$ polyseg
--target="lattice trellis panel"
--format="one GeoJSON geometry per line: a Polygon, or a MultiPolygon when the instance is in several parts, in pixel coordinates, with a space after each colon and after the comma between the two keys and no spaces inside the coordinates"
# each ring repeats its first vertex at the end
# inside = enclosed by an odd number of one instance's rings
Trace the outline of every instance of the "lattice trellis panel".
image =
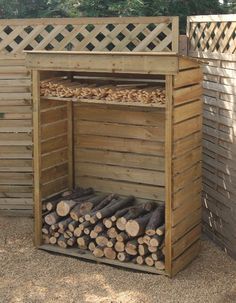
{"type": "Polygon", "coordinates": [[[204,229],[211,238],[229,254],[236,259],[236,206],[235,202],[236,192],[235,190],[236,186],[236,135],[235,137],[236,106],[236,15],[223,15],[221,16],[196,16],[188,18],[188,31],[189,45],[188,54],[194,57],[200,58],[203,62],[204,79],[203,84],[204,92],[203,103],[204,101],[203,124],[203,222],[204,229]]]}
{"type": "Polygon", "coordinates": [[[155,18],[121,18],[87,19],[54,19],[22,20],[11,22],[11,20],[5,21],[0,21],[0,53],[14,55],[26,50],[48,50],[61,51],[65,50],[82,51],[132,51],[136,52],[147,51],[158,52],[162,51],[171,52],[169,51],[178,52],[178,18],[174,17],[157,17],[155,18]]]}
{"type": "Polygon", "coordinates": [[[220,16],[194,16],[188,18],[188,27],[189,49],[190,52],[211,52],[231,54],[236,54],[236,15],[222,15],[220,16]]]}

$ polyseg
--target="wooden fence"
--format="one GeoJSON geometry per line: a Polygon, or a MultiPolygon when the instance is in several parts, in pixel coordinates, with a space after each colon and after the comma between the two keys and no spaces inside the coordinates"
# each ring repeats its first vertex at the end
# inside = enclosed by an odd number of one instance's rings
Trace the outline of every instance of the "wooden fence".
{"type": "Polygon", "coordinates": [[[92,18],[70,19],[42,19],[0,20],[0,213],[32,214],[33,203],[32,198],[33,171],[32,162],[32,115],[31,92],[31,77],[25,66],[25,57],[24,50],[49,50],[59,51],[63,50],[92,51],[129,51],[178,52],[178,17],[142,17],[138,18],[92,18]]]}
{"type": "Polygon", "coordinates": [[[219,16],[196,16],[188,18],[188,55],[200,58],[206,62],[204,65],[204,79],[203,83],[204,91],[203,150],[203,189],[204,209],[203,214],[204,228],[208,235],[231,255],[236,257],[236,205],[235,201],[236,195],[236,144],[235,140],[236,82],[236,15],[223,15],[219,16]]]}

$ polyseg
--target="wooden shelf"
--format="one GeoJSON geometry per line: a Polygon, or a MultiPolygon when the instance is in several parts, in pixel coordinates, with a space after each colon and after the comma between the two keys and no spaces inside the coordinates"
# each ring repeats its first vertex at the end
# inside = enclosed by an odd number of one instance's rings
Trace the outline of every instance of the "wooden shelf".
{"type": "Polygon", "coordinates": [[[156,274],[167,275],[165,271],[163,270],[158,270],[154,267],[150,267],[145,265],[141,265],[135,264],[128,262],[121,262],[117,260],[111,260],[104,258],[96,258],[96,257],[92,255],[92,253],[86,250],[82,250],[78,248],[62,248],[58,246],[54,246],[49,244],[46,244],[39,246],[39,249],[55,253],[71,256],[78,258],[85,259],[97,262],[111,265],[115,266],[122,267],[134,270],[156,274]]]}
{"type": "Polygon", "coordinates": [[[147,104],[139,102],[125,102],[112,101],[108,101],[93,99],[83,99],[67,98],[53,97],[41,96],[42,99],[47,100],[52,100],[77,103],[82,103],[82,104],[86,103],[93,104],[110,105],[129,106],[133,106],[153,108],[164,108],[167,106],[164,104],[154,104],[156,103],[147,104]]]}

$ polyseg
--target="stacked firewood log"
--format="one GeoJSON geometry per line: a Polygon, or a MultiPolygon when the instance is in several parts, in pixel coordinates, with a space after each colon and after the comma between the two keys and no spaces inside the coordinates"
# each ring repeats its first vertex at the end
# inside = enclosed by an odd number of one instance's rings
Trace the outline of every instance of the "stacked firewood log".
{"type": "Polygon", "coordinates": [[[42,230],[44,244],[50,244],[57,245],[63,248],[72,247],[78,247],[82,249],[91,251],[95,257],[100,258],[104,257],[113,260],[117,259],[123,262],[132,262],[141,265],[155,266],[159,270],[164,270],[164,257],[165,251],[164,242],[165,228],[164,215],[165,209],[163,205],[160,205],[155,202],[150,202],[135,204],[135,198],[132,196],[122,198],[115,194],[96,194],[92,188],[83,189],[78,187],[76,190],[65,192],[60,196],[43,203],[43,225],[42,230]]]}
{"type": "Polygon", "coordinates": [[[68,80],[52,79],[41,81],[41,95],[46,97],[50,97],[71,98],[75,100],[82,99],[91,99],[102,100],[110,102],[118,102],[125,103],[129,102],[133,103],[156,104],[165,104],[165,90],[162,88],[152,87],[148,86],[144,83],[138,84],[131,84],[103,85],[98,85],[75,82],[71,82],[68,80]]]}

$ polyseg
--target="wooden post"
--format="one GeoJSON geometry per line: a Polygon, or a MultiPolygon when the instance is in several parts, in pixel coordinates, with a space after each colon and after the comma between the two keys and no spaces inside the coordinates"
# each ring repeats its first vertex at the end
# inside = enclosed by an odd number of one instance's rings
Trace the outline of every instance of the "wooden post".
{"type": "Polygon", "coordinates": [[[172,214],[172,148],[173,136],[172,129],[173,111],[172,113],[173,107],[172,90],[173,80],[172,76],[167,75],[166,78],[166,111],[165,134],[165,158],[166,156],[165,163],[165,224],[166,228],[165,241],[166,252],[165,257],[165,268],[168,275],[171,276],[172,258],[172,239],[171,235],[172,225],[172,218],[171,220],[172,214]]]}
{"type": "Polygon", "coordinates": [[[74,187],[74,168],[73,170],[74,165],[74,161],[73,142],[73,104],[72,102],[68,102],[67,107],[67,120],[68,122],[67,127],[68,145],[68,186],[71,191],[74,187]]]}
{"type": "Polygon", "coordinates": [[[42,230],[41,232],[42,224],[42,205],[41,182],[41,123],[40,118],[41,120],[40,109],[40,75],[39,71],[32,70],[32,84],[33,106],[33,141],[34,147],[33,151],[34,151],[33,157],[34,169],[34,208],[35,226],[34,224],[35,231],[34,236],[35,234],[34,241],[35,245],[37,246],[41,245],[42,239],[42,230]]]}

